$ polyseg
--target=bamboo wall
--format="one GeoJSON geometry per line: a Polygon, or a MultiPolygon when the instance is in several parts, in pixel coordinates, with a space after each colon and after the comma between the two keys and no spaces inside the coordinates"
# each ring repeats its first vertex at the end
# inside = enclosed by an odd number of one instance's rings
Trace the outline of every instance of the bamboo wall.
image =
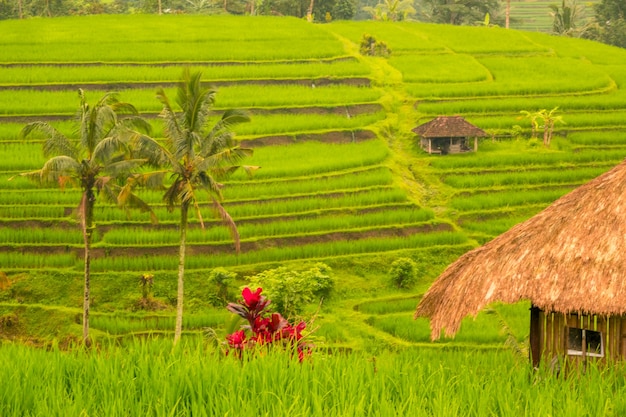
{"type": "Polygon", "coordinates": [[[578,363],[584,360],[598,360],[602,361],[626,359],[626,325],[621,325],[626,317],[622,316],[607,317],[603,316],[553,313],[546,313],[540,310],[538,323],[540,354],[541,360],[544,364],[552,365],[557,361],[565,359],[569,362],[578,363]],[[576,355],[568,355],[568,327],[592,330],[601,333],[604,346],[604,357],[576,355]]]}

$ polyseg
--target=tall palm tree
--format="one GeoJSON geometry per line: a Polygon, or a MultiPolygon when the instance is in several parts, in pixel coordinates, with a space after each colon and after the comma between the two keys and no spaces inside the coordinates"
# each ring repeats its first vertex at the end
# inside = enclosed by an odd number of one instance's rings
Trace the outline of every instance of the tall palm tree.
{"type": "MultiPolygon", "coordinates": [[[[178,343],[182,333],[186,239],[189,220],[189,210],[193,209],[202,227],[204,223],[200,208],[201,193],[205,193],[217,213],[229,228],[234,239],[237,253],[240,245],[239,237],[234,221],[220,203],[222,199],[221,186],[217,181],[239,168],[238,164],[243,158],[252,154],[252,150],[234,146],[232,126],[250,120],[247,114],[240,110],[226,110],[219,119],[210,129],[207,127],[216,92],[201,85],[201,72],[192,73],[186,68],[178,87],[176,102],[182,111],[176,113],[163,89],[157,90],[157,97],[164,107],[161,113],[165,125],[164,132],[166,139],[164,143],[145,137],[141,149],[144,156],[154,164],[164,168],[149,177],[144,175],[142,182],[152,181],[153,184],[161,183],[168,178],[164,195],[164,201],[169,211],[180,208],[180,221],[179,228],[180,236],[177,291],[177,308],[174,343],[178,343]]],[[[253,167],[243,167],[248,171],[253,167]]]]}
{"type": "Polygon", "coordinates": [[[82,191],[81,199],[77,209],[77,213],[84,240],[84,292],[83,315],[83,342],[89,346],[90,274],[90,253],[92,236],[94,229],[94,207],[98,196],[122,206],[135,206],[152,214],[150,208],[132,193],[132,184],[125,182],[131,172],[145,161],[131,158],[131,143],[143,135],[138,130],[149,132],[151,126],[138,116],[137,110],[129,103],[120,102],[115,93],[106,93],[93,107],[88,104],[83,90],[79,88],[80,107],[77,113],[78,140],[71,139],[46,122],[35,122],[25,125],[20,134],[23,139],[36,130],[46,137],[43,147],[44,155],[50,158],[40,170],[20,174],[42,184],[56,184],[62,187],[74,185],[79,187],[82,191]]]}

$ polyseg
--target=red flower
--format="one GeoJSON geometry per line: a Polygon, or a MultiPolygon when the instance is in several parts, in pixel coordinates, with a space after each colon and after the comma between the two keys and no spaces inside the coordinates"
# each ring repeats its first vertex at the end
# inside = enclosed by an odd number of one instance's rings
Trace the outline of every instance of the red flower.
{"type": "Polygon", "coordinates": [[[227,341],[230,347],[233,348],[242,350],[244,347],[246,343],[246,336],[244,330],[239,330],[227,336],[227,341]]]}
{"type": "Polygon", "coordinates": [[[242,292],[243,299],[245,304],[248,308],[252,310],[256,308],[257,304],[261,301],[263,297],[261,296],[262,288],[258,287],[254,293],[247,286],[242,292]]]}

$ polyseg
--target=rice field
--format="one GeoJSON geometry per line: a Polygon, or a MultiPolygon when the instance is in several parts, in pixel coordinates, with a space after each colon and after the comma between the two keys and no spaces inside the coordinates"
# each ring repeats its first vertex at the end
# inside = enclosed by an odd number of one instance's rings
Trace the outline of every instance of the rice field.
{"type": "MultiPolygon", "coordinates": [[[[243,250],[235,255],[230,233],[215,220],[208,204],[202,206],[205,231],[194,216],[189,231],[186,339],[205,343],[171,355],[171,347],[161,344],[170,334],[175,290],[172,277],[177,267],[177,212],[168,212],[158,191],[141,191],[160,221],[152,227],[146,214],[125,212],[99,200],[95,210],[93,336],[102,344],[129,343],[127,357],[112,347],[109,355],[45,352],[1,345],[3,360],[25,365],[10,376],[16,389],[0,390],[0,406],[8,416],[80,414],[167,415],[222,415],[247,412],[264,415],[546,415],[603,415],[624,410],[618,374],[588,390],[544,375],[531,384],[526,363],[506,348],[499,318],[491,312],[466,322],[457,339],[431,344],[426,321],[412,321],[412,311],[429,284],[455,258],[533,215],[567,192],[611,168],[626,157],[624,52],[599,44],[499,28],[456,27],[399,22],[338,22],[315,26],[292,18],[251,18],[223,16],[102,16],[3,22],[0,43],[0,270],[11,278],[11,290],[0,290],[0,318],[14,313],[23,329],[57,340],[77,332],[80,297],[68,289],[80,288],[82,238],[73,211],[81,199],[78,190],[36,187],[17,174],[43,166],[42,136],[19,137],[20,130],[29,120],[47,120],[65,134],[74,135],[71,118],[78,104],[76,88],[83,85],[91,102],[112,88],[147,117],[158,140],[164,135],[154,91],[161,84],[172,98],[183,66],[202,69],[206,83],[216,86],[216,112],[235,107],[249,111],[252,121],[236,128],[236,139],[255,151],[244,163],[261,167],[251,177],[240,171],[223,181],[223,204],[238,225],[243,250]],[[223,309],[214,307],[215,288],[206,282],[210,270],[220,266],[239,274],[230,288],[231,298],[256,273],[283,265],[295,268],[319,261],[329,263],[336,277],[335,293],[319,308],[316,334],[323,351],[344,348],[357,353],[314,356],[313,365],[283,366],[287,358],[274,356],[240,363],[214,353],[203,333],[208,327],[223,333],[227,323],[223,309]],[[458,114],[489,132],[474,154],[433,156],[421,152],[410,129],[440,114],[458,114]],[[531,123],[519,113],[557,107],[566,123],[557,125],[551,148],[530,137],[531,123]],[[416,260],[420,269],[419,285],[402,291],[389,285],[388,266],[399,256],[416,260]],[[138,276],[155,272],[155,296],[166,308],[151,315],[133,312],[140,293],[138,276]],[[356,51],[365,32],[388,44],[393,54],[387,59],[360,56],[356,51]],[[32,312],[42,298],[52,300],[55,320],[68,328],[45,330],[46,312],[32,312]],[[232,384],[248,387],[237,394],[221,388],[232,384]],[[40,394],[42,373],[50,384],[46,396],[40,394]],[[90,392],[83,389],[95,374],[100,378],[90,392]],[[105,31],[110,36],[94,45],[93,38],[105,31]],[[157,339],[142,346],[135,336],[157,339]],[[370,139],[359,140],[357,132],[370,132],[370,139]],[[106,387],[113,380],[119,392],[106,387]]],[[[497,307],[523,345],[527,332],[527,305],[497,307]]],[[[318,305],[309,305],[305,311],[312,316],[318,305]]],[[[592,372],[583,378],[602,378],[592,372]]]]}
{"type": "Polygon", "coordinates": [[[622,367],[605,371],[592,367],[583,375],[567,380],[555,377],[545,370],[533,372],[508,351],[497,350],[475,351],[427,349],[411,349],[399,352],[359,353],[315,353],[300,364],[287,353],[270,353],[254,360],[237,360],[196,343],[171,352],[171,345],[136,341],[126,348],[113,348],[87,355],[81,352],[67,353],[52,348],[49,352],[19,346],[2,346],[0,354],[4,363],[15,363],[16,367],[2,367],[2,379],[15,381],[0,392],[0,403],[6,416],[79,414],[120,416],[149,414],[156,416],[186,415],[213,416],[243,413],[282,416],[389,416],[405,415],[422,416],[456,416],[511,415],[544,416],[547,411],[554,416],[590,416],[620,414],[625,410],[622,367]]]}

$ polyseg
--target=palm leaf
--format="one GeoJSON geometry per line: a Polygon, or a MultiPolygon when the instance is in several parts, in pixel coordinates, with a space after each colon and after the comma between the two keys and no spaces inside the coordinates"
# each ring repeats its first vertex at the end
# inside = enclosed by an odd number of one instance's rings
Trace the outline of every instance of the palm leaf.
{"type": "Polygon", "coordinates": [[[47,138],[43,146],[43,150],[44,156],[49,157],[55,155],[64,155],[76,159],[78,158],[79,152],[73,143],[63,134],[46,122],[33,122],[26,125],[20,132],[20,137],[24,138],[33,132],[37,131],[43,134],[47,138]]]}
{"type": "Polygon", "coordinates": [[[130,216],[130,212],[127,208],[129,207],[138,209],[141,213],[146,212],[150,213],[151,223],[156,224],[159,222],[154,212],[150,206],[133,192],[133,185],[131,182],[127,182],[123,187],[120,187],[115,200],[118,206],[125,209],[127,216],[130,216]]]}
{"type": "Polygon", "coordinates": [[[49,159],[39,171],[40,175],[39,182],[44,183],[48,183],[59,182],[59,179],[65,177],[70,177],[78,179],[81,177],[83,166],[76,160],[70,157],[62,155],[63,156],[57,156],[49,159]]]}
{"type": "Polygon", "coordinates": [[[126,146],[124,139],[116,135],[103,138],[96,144],[92,151],[91,159],[101,164],[104,164],[116,155],[125,150],[126,146]]]}
{"type": "Polygon", "coordinates": [[[231,216],[219,202],[214,198],[212,198],[213,206],[222,221],[227,227],[234,241],[235,247],[237,254],[241,253],[240,252],[240,236],[235,223],[231,216]]]}
{"type": "Polygon", "coordinates": [[[163,104],[163,108],[159,115],[164,120],[165,124],[164,134],[168,138],[169,144],[169,148],[172,154],[176,154],[176,151],[184,145],[184,133],[181,127],[175,112],[174,111],[171,106],[168,98],[163,89],[159,89],[157,92],[157,99],[163,104]]]}
{"type": "Polygon", "coordinates": [[[145,160],[137,159],[122,159],[122,160],[108,164],[104,167],[104,171],[112,177],[115,178],[128,177],[129,174],[140,166],[145,163],[145,160]]]}

